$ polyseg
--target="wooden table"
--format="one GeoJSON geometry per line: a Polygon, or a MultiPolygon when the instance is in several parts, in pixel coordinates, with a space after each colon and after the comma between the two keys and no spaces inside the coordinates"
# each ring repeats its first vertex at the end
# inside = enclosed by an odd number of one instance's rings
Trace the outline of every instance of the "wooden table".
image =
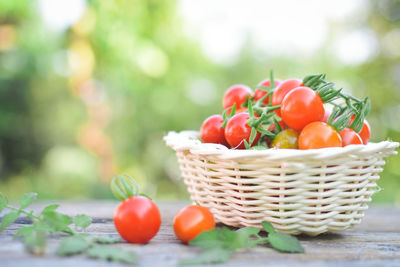
{"type": "MultiPolygon", "coordinates": [[[[279,253],[269,248],[260,246],[255,248],[247,249],[235,253],[226,266],[351,266],[400,266],[400,208],[380,206],[375,206],[366,211],[366,215],[362,223],[353,229],[334,234],[328,234],[315,237],[300,236],[299,239],[306,250],[306,254],[287,254],[279,253]]],[[[139,266],[176,266],[179,259],[194,255],[200,251],[196,248],[183,245],[174,236],[172,226],[172,220],[177,211],[188,203],[180,202],[178,203],[157,203],[162,213],[162,226],[156,237],[148,245],[134,245],[123,243],[117,245],[135,251],[138,256],[139,266]]],[[[22,218],[0,234],[0,266],[42,267],[87,266],[128,266],[115,263],[111,263],[89,259],[84,256],[79,256],[62,258],[55,256],[55,250],[58,242],[56,237],[49,241],[46,254],[42,257],[30,255],[24,251],[23,244],[18,240],[13,240],[12,235],[22,226],[28,222],[22,218]]],[[[107,201],[92,201],[90,202],[62,202],[59,211],[71,215],[83,213],[94,217],[94,223],[89,227],[89,231],[96,234],[118,236],[114,228],[111,217],[117,202],[107,201]]],[[[41,203],[33,207],[38,210],[47,203],[41,203]]]]}

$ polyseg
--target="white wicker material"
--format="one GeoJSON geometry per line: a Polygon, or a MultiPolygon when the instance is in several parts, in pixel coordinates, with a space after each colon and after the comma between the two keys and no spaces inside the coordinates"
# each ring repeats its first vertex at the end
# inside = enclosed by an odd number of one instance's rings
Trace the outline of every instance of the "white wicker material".
{"type": "Polygon", "coordinates": [[[292,234],[304,233],[312,236],[327,232],[334,232],[346,229],[359,223],[371,199],[372,194],[377,191],[376,182],[385,163],[384,158],[395,153],[399,143],[387,141],[365,145],[353,145],[342,148],[330,148],[306,150],[282,149],[252,150],[233,150],[217,144],[203,144],[198,139],[199,133],[194,131],[184,131],[179,133],[171,132],[164,138],[167,144],[176,151],[182,175],[190,193],[192,201],[209,208],[218,222],[237,227],[248,226],[260,227],[263,220],[271,222],[277,230],[292,234]]]}

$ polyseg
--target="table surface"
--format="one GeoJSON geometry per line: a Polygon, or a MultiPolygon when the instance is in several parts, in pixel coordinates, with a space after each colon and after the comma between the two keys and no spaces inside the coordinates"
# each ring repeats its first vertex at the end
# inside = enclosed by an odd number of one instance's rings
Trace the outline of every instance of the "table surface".
{"type": "MultiPolygon", "coordinates": [[[[384,206],[374,206],[367,210],[362,223],[354,228],[339,233],[322,235],[315,237],[299,236],[299,240],[306,250],[306,254],[286,254],[277,252],[270,248],[261,246],[241,250],[233,254],[226,266],[339,266],[400,266],[400,208],[384,206]]],[[[139,266],[176,266],[178,261],[183,258],[195,255],[200,252],[197,248],[184,245],[179,242],[174,235],[172,227],[173,218],[178,210],[188,204],[187,202],[164,203],[158,203],[162,216],[162,225],[160,231],[152,241],[145,245],[135,245],[123,243],[117,245],[127,249],[135,251],[138,256],[139,266]]],[[[27,223],[25,219],[20,219],[0,234],[0,266],[38,266],[42,267],[51,266],[61,267],[66,266],[127,266],[122,264],[106,262],[90,259],[84,256],[77,256],[61,258],[54,255],[57,247],[57,237],[53,237],[49,242],[44,256],[34,256],[25,252],[22,242],[12,238],[16,231],[27,223]]],[[[108,201],[69,202],[55,202],[61,204],[59,211],[72,216],[78,214],[87,214],[93,218],[93,223],[88,229],[92,234],[118,236],[114,228],[111,217],[118,202],[108,201]]],[[[49,203],[41,203],[32,207],[38,210],[49,203]]]]}

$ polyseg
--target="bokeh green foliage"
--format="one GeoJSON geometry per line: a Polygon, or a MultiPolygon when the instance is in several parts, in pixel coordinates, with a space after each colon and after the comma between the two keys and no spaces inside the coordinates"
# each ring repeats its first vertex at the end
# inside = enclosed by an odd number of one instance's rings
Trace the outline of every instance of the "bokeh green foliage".
{"type": "MultiPolygon", "coordinates": [[[[84,37],[91,47],[95,63],[92,76],[101,86],[111,113],[111,120],[103,132],[111,139],[114,171],[129,174],[137,179],[143,191],[160,199],[188,198],[185,187],[181,180],[175,155],[162,141],[162,136],[171,130],[198,129],[207,116],[221,112],[221,98],[226,88],[235,83],[244,83],[253,87],[267,76],[271,68],[278,78],[301,77],[311,73],[326,73],[329,80],[351,86],[353,94],[361,98],[371,97],[372,109],[369,120],[373,130],[372,142],[385,139],[400,140],[400,126],[396,112],[400,112],[400,64],[398,56],[388,56],[381,51],[374,59],[357,66],[345,66],[331,53],[329,42],[311,56],[275,56],[272,50],[268,53],[257,50],[249,39],[234,65],[221,65],[214,63],[204,56],[199,43],[186,37],[183,28],[184,21],[178,16],[175,1],[122,0],[118,1],[88,1],[90,31],[84,37]],[[205,80],[214,87],[216,96],[206,103],[199,103],[189,96],[188,89],[194,83],[205,80]]],[[[35,1],[0,1],[0,25],[11,25],[15,30],[15,47],[0,52],[0,190],[14,197],[28,191],[38,191],[41,198],[104,198],[111,197],[108,187],[108,180],[101,177],[101,162],[95,153],[82,147],[78,141],[78,134],[89,115],[83,99],[71,90],[70,78],[54,71],[54,58],[62,51],[67,51],[77,36],[71,28],[61,32],[48,30],[40,19],[35,1]]],[[[391,156],[378,184],[385,190],[374,196],[374,201],[400,203],[400,157],[391,156]]],[[[382,12],[374,12],[377,2],[372,2],[367,25],[361,25],[374,31],[379,40],[388,32],[400,26],[399,19],[391,20],[382,12]]],[[[337,27],[360,27],[355,20],[347,25],[331,25],[332,31],[337,27]]],[[[386,5],[399,6],[397,1],[386,1],[386,5]]]]}

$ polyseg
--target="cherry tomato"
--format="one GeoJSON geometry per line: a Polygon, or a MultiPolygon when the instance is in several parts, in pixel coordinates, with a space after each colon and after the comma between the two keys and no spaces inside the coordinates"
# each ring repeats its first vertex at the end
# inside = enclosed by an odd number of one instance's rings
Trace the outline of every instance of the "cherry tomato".
{"type": "Polygon", "coordinates": [[[197,205],[191,205],[180,210],[177,214],[174,219],[173,225],[175,234],[182,242],[187,243],[189,242],[202,232],[210,230],[215,228],[215,221],[212,213],[205,207],[197,205]]]}
{"type": "MultiPolygon", "coordinates": [[[[267,93],[265,90],[258,88],[255,90],[254,99],[255,100],[257,101],[266,95],[267,93]]],[[[271,85],[270,80],[268,79],[265,80],[259,83],[260,86],[270,87],[271,85]]],[[[262,103],[263,103],[266,105],[270,104],[269,103],[269,97],[270,99],[269,95],[266,99],[264,99],[262,103]]],[[[280,80],[274,78],[275,86],[278,86],[281,82],[280,80]]]]}
{"type": "MultiPolygon", "coordinates": [[[[225,137],[230,146],[234,148],[243,149],[245,148],[244,139],[248,142],[250,137],[251,131],[251,127],[247,123],[249,119],[249,113],[238,113],[231,118],[226,125],[225,130],[225,137]]],[[[255,139],[251,146],[255,145],[258,141],[260,137],[260,133],[258,131],[255,139]]]]}
{"type": "Polygon", "coordinates": [[[271,144],[271,147],[282,149],[297,149],[298,147],[298,141],[299,133],[291,129],[285,129],[277,134],[271,144]]]}
{"type": "Polygon", "coordinates": [[[355,144],[363,144],[363,142],[361,138],[357,132],[350,128],[346,128],[339,132],[339,133],[342,139],[342,146],[344,147],[348,145],[355,144]]]}
{"type": "Polygon", "coordinates": [[[126,199],[119,204],[114,213],[114,224],[118,232],[127,242],[144,244],[151,240],[158,232],[161,224],[161,218],[159,210],[152,200],[143,196],[135,196],[126,199]]]}
{"type": "Polygon", "coordinates": [[[209,117],[203,122],[203,123],[200,129],[200,137],[203,143],[212,143],[221,144],[227,146],[229,146],[225,138],[224,129],[222,126],[224,121],[222,116],[220,115],[213,115],[209,117]]]}
{"type": "MultiPolygon", "coordinates": [[[[281,130],[285,130],[287,127],[287,126],[284,122],[283,120],[279,121],[278,122],[279,126],[280,124],[281,130]]],[[[277,130],[275,125],[274,123],[269,126],[268,131],[275,132],[275,134],[277,130]]],[[[271,144],[273,140],[267,136],[265,136],[265,141],[268,145],[272,145],[271,144]]]]}
{"type": "MultiPolygon", "coordinates": [[[[298,79],[289,79],[280,83],[275,90],[272,96],[272,106],[276,106],[281,105],[282,102],[285,96],[292,90],[302,85],[302,81],[298,79]]],[[[281,109],[274,110],[278,116],[281,116],[281,109]]]]}
{"type": "MultiPolygon", "coordinates": [[[[371,134],[371,129],[369,124],[367,120],[364,120],[364,123],[362,128],[360,132],[358,133],[362,140],[363,140],[363,144],[367,144],[369,141],[371,134]]],[[[349,123],[349,127],[353,121],[354,121],[355,117],[353,114],[349,123]]]]}
{"type": "Polygon", "coordinates": [[[283,100],[281,106],[281,116],[285,123],[291,128],[298,131],[302,130],[305,126],[312,122],[317,121],[321,121],[323,118],[325,110],[323,104],[323,102],[319,95],[309,87],[298,87],[288,93],[283,100]]]}
{"type": "Polygon", "coordinates": [[[252,97],[253,96],[253,92],[252,91],[248,86],[242,85],[238,84],[240,85],[235,85],[229,88],[228,89],[225,93],[223,99],[223,108],[226,109],[233,106],[235,103],[237,109],[241,107],[241,105],[247,101],[247,99],[252,97]]]}
{"type": "Polygon", "coordinates": [[[300,134],[298,139],[299,149],[313,149],[331,147],[342,147],[342,141],[341,137],[337,131],[331,126],[323,122],[317,121],[318,122],[313,122],[304,127],[300,134]]]}

